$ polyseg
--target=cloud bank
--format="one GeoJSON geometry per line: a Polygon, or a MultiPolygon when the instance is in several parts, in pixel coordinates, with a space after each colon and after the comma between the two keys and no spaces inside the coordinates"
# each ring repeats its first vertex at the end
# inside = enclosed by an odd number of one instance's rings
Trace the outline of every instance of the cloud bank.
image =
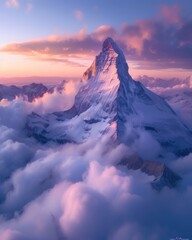
{"type": "MultiPolygon", "coordinates": [[[[0,110],[2,115],[0,119],[0,123],[5,124],[5,123],[10,127],[14,127],[16,122],[16,127],[25,125],[25,118],[26,114],[31,114],[29,113],[35,112],[42,115],[43,114],[67,110],[73,106],[76,94],[80,86],[80,82],[70,81],[65,81],[57,86],[52,88],[52,91],[48,91],[44,93],[42,97],[38,97],[34,98],[32,102],[28,101],[27,96],[19,95],[15,97],[12,102],[7,99],[3,98],[0,102],[0,110]],[[8,118],[9,115],[12,118],[8,118]]],[[[9,95],[6,96],[9,97],[9,95]]]]}
{"type": "MultiPolygon", "coordinates": [[[[26,138],[22,131],[24,118],[32,110],[23,104],[21,98],[0,106],[0,144],[0,178],[0,240],[40,240],[44,239],[51,240],[65,239],[70,240],[88,239],[97,240],[116,240],[121,239],[140,240],[169,239],[178,237],[191,239],[191,223],[192,219],[191,204],[192,193],[191,154],[185,157],[166,162],[181,175],[183,179],[177,189],[164,188],[161,192],[157,192],[151,188],[150,182],[154,178],[137,171],[129,171],[123,167],[116,165],[123,156],[129,154],[134,150],[123,145],[115,146],[111,143],[111,133],[106,134],[98,141],[91,139],[82,144],[74,144],[58,145],[52,144],[42,145],[29,138],[26,138]]],[[[142,144],[147,141],[154,144],[153,139],[143,133],[141,137],[133,146],[142,152],[142,144]]],[[[149,148],[147,157],[156,155],[149,148]]],[[[36,103],[32,102],[34,109],[36,103]]]]}

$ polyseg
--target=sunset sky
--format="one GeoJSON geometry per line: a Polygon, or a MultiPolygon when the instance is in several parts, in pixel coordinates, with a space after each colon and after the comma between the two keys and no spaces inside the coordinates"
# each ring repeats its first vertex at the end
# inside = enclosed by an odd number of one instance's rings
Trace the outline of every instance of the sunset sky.
{"type": "MultiPolygon", "coordinates": [[[[137,0],[57,0],[0,0],[0,14],[1,18],[0,25],[0,83],[12,81],[14,79],[19,79],[24,82],[29,77],[37,76],[44,77],[45,82],[47,77],[80,78],[93,59],[100,51],[102,42],[106,37],[111,36],[119,45],[123,50],[126,56],[130,69],[130,73],[135,77],[146,74],[150,76],[167,78],[172,77],[181,77],[183,78],[192,74],[192,19],[191,15],[192,7],[192,1],[188,0],[177,1],[173,0],[147,0],[143,1],[137,0]]],[[[37,78],[30,78],[31,81],[37,78]]]]}

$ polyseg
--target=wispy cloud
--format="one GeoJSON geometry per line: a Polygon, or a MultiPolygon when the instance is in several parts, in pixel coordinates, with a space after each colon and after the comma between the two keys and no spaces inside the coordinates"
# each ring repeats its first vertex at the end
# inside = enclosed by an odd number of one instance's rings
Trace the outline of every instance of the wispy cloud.
{"type": "Polygon", "coordinates": [[[18,8],[19,6],[20,5],[18,0],[6,0],[5,3],[7,7],[12,8],[18,8]]]}
{"type": "Polygon", "coordinates": [[[78,34],[68,37],[62,37],[56,36],[45,39],[33,40],[21,43],[15,43],[9,44],[1,48],[1,51],[19,55],[24,55],[41,59],[45,60],[50,59],[60,60],[62,59],[69,60],[69,58],[77,58],[81,59],[84,58],[89,57],[91,53],[94,54],[99,50],[98,40],[88,36],[87,34],[80,32],[78,34]],[[98,48],[97,46],[98,43],[98,48]]]}
{"type": "Polygon", "coordinates": [[[33,4],[30,2],[28,2],[26,8],[27,12],[31,12],[33,8],[33,4]]]}
{"type": "Polygon", "coordinates": [[[83,12],[79,9],[77,10],[75,10],[74,13],[75,18],[79,21],[82,21],[84,17],[84,16],[83,12]]]}
{"type": "Polygon", "coordinates": [[[180,5],[176,4],[177,5],[172,5],[170,6],[166,5],[162,5],[161,8],[161,14],[168,22],[173,24],[177,24],[181,23],[181,9],[180,5]]]}

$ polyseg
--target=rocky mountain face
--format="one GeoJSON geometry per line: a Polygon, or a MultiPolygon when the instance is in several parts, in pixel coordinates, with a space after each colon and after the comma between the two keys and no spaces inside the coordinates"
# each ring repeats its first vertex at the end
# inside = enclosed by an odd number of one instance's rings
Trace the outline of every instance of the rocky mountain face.
{"type": "Polygon", "coordinates": [[[144,173],[150,176],[154,176],[154,180],[151,183],[152,187],[158,191],[162,189],[162,188],[166,186],[170,188],[172,188],[176,187],[177,183],[182,178],[177,174],[175,173],[164,163],[156,161],[143,160],[143,159],[135,155],[128,157],[121,160],[119,164],[120,165],[126,166],[127,169],[135,170],[139,170],[144,173]]]}

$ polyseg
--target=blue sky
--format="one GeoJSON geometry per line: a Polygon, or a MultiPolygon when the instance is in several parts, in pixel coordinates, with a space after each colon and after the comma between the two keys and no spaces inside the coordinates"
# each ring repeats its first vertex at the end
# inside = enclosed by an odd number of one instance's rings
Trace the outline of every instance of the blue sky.
{"type": "Polygon", "coordinates": [[[19,6],[17,7],[8,7],[6,4],[6,0],[1,0],[0,5],[0,11],[1,21],[0,25],[1,37],[1,43],[25,40],[33,38],[45,37],[54,34],[63,34],[74,33],[78,31],[82,28],[86,28],[90,32],[101,25],[113,25],[117,30],[122,23],[132,23],[139,20],[151,18],[158,14],[160,6],[165,5],[169,5],[178,3],[181,7],[186,15],[190,14],[192,9],[192,1],[186,0],[179,1],[169,0],[147,0],[143,1],[135,0],[97,0],[99,1],[91,0],[48,0],[18,0],[19,6]],[[81,11],[83,16],[81,20],[76,19],[75,14],[76,11],[81,11]],[[31,5],[31,10],[27,10],[27,6],[31,5]]]}
{"type": "MultiPolygon", "coordinates": [[[[151,44],[153,52],[159,53],[159,49],[163,49],[167,52],[167,49],[172,47],[171,42],[177,42],[178,38],[172,39],[171,34],[167,37],[169,42],[170,46],[156,46],[158,49],[155,49],[155,42],[157,40],[158,30],[154,35],[154,29],[160,27],[161,36],[166,43],[166,35],[163,35],[162,28],[170,33],[174,27],[175,36],[182,33],[190,39],[190,27],[191,19],[192,1],[188,0],[177,1],[171,0],[147,0],[143,1],[135,0],[72,0],[1,0],[0,5],[0,14],[1,18],[0,25],[0,32],[1,36],[0,41],[0,60],[4,61],[4,65],[0,67],[0,76],[13,76],[17,76],[46,75],[39,71],[37,66],[46,67],[45,61],[35,59],[32,53],[34,51],[42,55],[42,50],[39,46],[33,45],[34,41],[42,41],[40,45],[46,44],[46,49],[50,49],[49,43],[43,41],[54,36],[56,38],[64,38],[61,49],[70,47],[66,43],[66,38],[70,38],[74,42],[76,37],[76,45],[72,48],[78,48],[79,41],[81,41],[81,46],[93,47],[93,51],[89,57],[81,54],[81,60],[84,64],[80,64],[77,70],[78,74],[84,69],[79,67],[89,63],[101,46],[103,40],[101,36],[112,34],[123,49],[126,55],[131,61],[135,60],[142,61],[147,56],[148,59],[149,54],[138,58],[136,55],[141,56],[141,50],[137,49],[140,44],[144,53],[146,44],[151,44]],[[149,37],[143,39],[143,43],[139,43],[139,37],[143,38],[142,31],[138,32],[143,26],[148,29],[151,28],[150,35],[151,42],[149,42],[149,37]],[[22,72],[21,65],[19,72],[15,70],[15,62],[25,65],[25,71],[22,72]],[[137,54],[131,57],[130,53],[130,46],[133,47],[137,54]],[[93,40],[95,32],[97,33],[97,44],[93,45],[93,40]],[[84,43],[80,40],[80,32],[83,33],[84,43]],[[136,39],[127,37],[130,32],[136,39]],[[92,39],[92,42],[88,41],[87,37],[92,39]],[[10,43],[15,44],[10,47],[10,43]],[[102,35],[100,32],[103,25],[102,31],[102,35]],[[25,72],[28,67],[29,71],[25,72]],[[99,35],[97,30],[99,28],[99,35]]],[[[183,61],[186,54],[186,63],[187,75],[189,71],[189,56],[187,55],[191,50],[191,42],[188,40],[184,42],[180,37],[178,46],[183,48],[176,53],[171,56],[169,62],[174,62],[173,55],[177,58],[182,55],[181,61],[183,61]]],[[[67,56],[61,55],[57,61],[63,59],[63,64],[66,68],[73,67],[66,64],[71,56],[75,62],[80,63],[78,54],[69,54],[69,51],[67,56]]],[[[52,67],[52,75],[64,76],[66,72],[59,70],[60,64],[56,66],[53,60],[51,67],[52,67]]],[[[55,58],[55,53],[53,50],[49,56],[49,60],[55,58]]],[[[54,49],[59,47],[55,42],[54,49]]],[[[146,64],[140,68],[146,69],[146,64]]],[[[177,48],[171,52],[177,51],[177,48]]],[[[59,49],[57,49],[57,58],[59,49]]]]}

